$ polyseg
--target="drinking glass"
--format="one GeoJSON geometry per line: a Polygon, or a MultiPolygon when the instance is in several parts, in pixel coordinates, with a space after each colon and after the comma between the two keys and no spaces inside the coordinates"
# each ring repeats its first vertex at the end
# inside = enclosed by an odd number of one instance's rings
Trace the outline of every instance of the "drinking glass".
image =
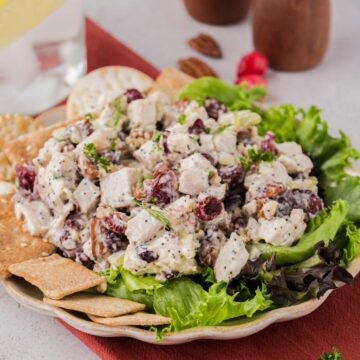
{"type": "Polygon", "coordinates": [[[66,97],[70,88],[86,71],[86,54],[82,0],[0,0],[0,114],[9,113],[36,114],[54,105],[66,97]]]}

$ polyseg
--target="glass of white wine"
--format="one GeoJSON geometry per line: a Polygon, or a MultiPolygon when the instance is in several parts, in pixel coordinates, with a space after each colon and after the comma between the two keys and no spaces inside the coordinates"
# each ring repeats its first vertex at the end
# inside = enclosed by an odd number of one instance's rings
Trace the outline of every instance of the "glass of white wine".
{"type": "Polygon", "coordinates": [[[82,0],[0,0],[0,114],[9,113],[36,114],[54,105],[66,97],[71,86],[86,73],[86,54],[82,0]]]}

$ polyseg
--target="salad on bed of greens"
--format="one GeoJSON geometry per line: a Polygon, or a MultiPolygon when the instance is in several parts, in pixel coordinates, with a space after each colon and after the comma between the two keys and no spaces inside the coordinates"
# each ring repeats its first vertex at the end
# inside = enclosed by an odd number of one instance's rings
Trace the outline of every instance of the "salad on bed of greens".
{"type": "Polygon", "coordinates": [[[33,161],[16,167],[18,191],[14,198],[16,215],[24,218],[26,228],[32,235],[45,236],[54,243],[62,254],[107,277],[107,295],[133,300],[145,304],[148,311],[171,318],[171,325],[154,328],[159,336],[171,332],[198,326],[235,324],[262,312],[320,297],[328,290],[336,288],[339,283],[351,284],[352,276],[346,269],[360,251],[360,177],[347,174],[354,160],[360,156],[343,132],[337,138],[329,134],[328,127],[315,106],[305,110],[287,104],[264,109],[259,102],[265,95],[265,88],[229,84],[218,79],[205,77],[191,82],[179,91],[176,102],[160,91],[144,95],[136,89],[129,89],[110,104],[97,116],[89,115],[68,127],[56,130],[33,161]]]}
{"type": "MultiPolygon", "coordinates": [[[[321,118],[319,109],[313,106],[306,110],[287,104],[263,109],[258,102],[265,94],[264,87],[247,88],[243,86],[230,84],[214,78],[201,78],[185,86],[177,95],[179,102],[201,107],[213,100],[213,109],[221,108],[223,112],[222,118],[247,110],[259,115],[261,120],[249,126],[248,133],[238,129],[237,139],[245,145],[241,150],[247,156],[240,156],[235,163],[223,166],[224,160],[207,148],[207,159],[218,157],[210,161],[220,175],[226,166],[240,166],[241,170],[234,178],[223,176],[227,185],[223,206],[230,214],[232,220],[231,231],[219,222],[205,227],[200,238],[196,258],[200,268],[198,273],[161,279],[151,274],[136,275],[122,266],[114,267],[105,271],[108,283],[107,294],[134,300],[146,304],[148,310],[172,318],[172,324],[156,329],[159,335],[169,332],[199,326],[227,324],[227,320],[244,317],[251,317],[256,313],[294,304],[323,295],[327,290],[336,288],[336,281],[350,284],[353,278],[346,270],[347,265],[360,253],[360,178],[346,173],[354,160],[360,158],[360,153],[352,147],[348,138],[342,131],[338,137],[330,135],[325,121],[321,118]],[[240,267],[232,266],[236,276],[222,274],[216,267],[216,262],[220,256],[225,258],[222,263],[231,267],[231,253],[222,254],[219,237],[228,235],[233,230],[240,236],[248,254],[244,260],[238,255],[234,257],[243,263],[240,267]],[[301,217],[294,220],[304,226],[296,236],[291,235],[286,241],[284,234],[270,229],[280,223],[273,218],[285,219],[285,224],[291,222],[292,212],[295,208],[302,209],[301,217]],[[268,176],[268,168],[272,166],[278,188],[269,188],[269,194],[264,194],[264,182],[258,178],[268,176]],[[293,180],[289,189],[281,179],[284,166],[286,170],[285,178],[289,177],[293,180]],[[263,188],[251,192],[251,180],[263,188]],[[253,139],[257,136],[261,136],[260,147],[253,139]],[[312,163],[303,157],[302,151],[312,163]],[[283,167],[277,167],[278,161],[283,167]],[[254,223],[253,228],[248,223],[254,223]]],[[[196,134],[204,153],[207,130],[206,126],[196,134]]],[[[186,124],[186,115],[178,117],[178,123],[186,124]]],[[[221,119],[222,127],[226,129],[226,121],[221,119]]]]}

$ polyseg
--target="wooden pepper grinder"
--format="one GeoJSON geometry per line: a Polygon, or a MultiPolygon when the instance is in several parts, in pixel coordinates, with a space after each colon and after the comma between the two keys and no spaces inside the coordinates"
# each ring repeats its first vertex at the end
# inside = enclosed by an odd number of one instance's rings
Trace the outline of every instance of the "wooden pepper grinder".
{"type": "Polygon", "coordinates": [[[278,70],[297,71],[309,69],[319,64],[324,56],[328,45],[330,29],[330,0],[255,0],[254,8],[253,29],[253,38],[255,49],[267,56],[271,67],[278,70]]]}

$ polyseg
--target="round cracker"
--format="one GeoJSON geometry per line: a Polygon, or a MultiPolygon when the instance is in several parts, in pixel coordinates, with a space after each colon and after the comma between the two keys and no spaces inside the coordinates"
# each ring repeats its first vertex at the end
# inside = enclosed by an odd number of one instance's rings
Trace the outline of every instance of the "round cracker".
{"type": "Polygon", "coordinates": [[[153,85],[154,81],[151,77],[140,71],[129,67],[121,66],[108,66],[97,69],[91,72],[79,81],[72,90],[69,96],[66,107],[66,113],[68,119],[88,113],[99,111],[107,104],[126,90],[130,88],[135,88],[141,91],[145,91],[153,85]]]}
{"type": "Polygon", "coordinates": [[[12,181],[14,178],[14,173],[13,169],[3,151],[4,144],[5,144],[21,135],[35,131],[42,127],[41,122],[29,116],[17,114],[7,114],[5,115],[0,115],[0,180],[8,181],[12,181]]]}

